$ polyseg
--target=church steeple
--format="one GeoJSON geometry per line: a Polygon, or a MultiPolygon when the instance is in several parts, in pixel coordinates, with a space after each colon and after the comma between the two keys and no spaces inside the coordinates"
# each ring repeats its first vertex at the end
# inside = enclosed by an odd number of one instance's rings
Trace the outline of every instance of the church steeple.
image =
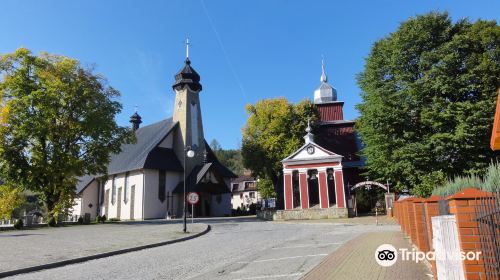
{"type": "Polygon", "coordinates": [[[175,82],[173,86],[174,90],[179,90],[186,86],[190,87],[191,90],[196,91],[201,91],[202,87],[200,83],[200,77],[198,73],[191,67],[191,62],[189,58],[189,48],[190,44],[189,39],[186,39],[186,58],[184,67],[175,75],[175,82]]]}
{"type": "Polygon", "coordinates": [[[133,131],[137,131],[135,130],[139,129],[141,122],[142,124],[142,119],[140,115],[138,114],[137,109],[136,109],[134,114],[130,117],[130,123],[132,123],[132,127],[133,131]]]}
{"type": "Polygon", "coordinates": [[[337,92],[335,88],[328,84],[328,81],[325,69],[325,64],[323,58],[322,60],[322,73],[320,77],[320,86],[315,90],[314,95],[314,103],[317,104],[325,103],[335,101],[337,101],[337,92]]]}
{"type": "Polygon", "coordinates": [[[202,90],[202,86],[200,83],[200,77],[198,73],[191,67],[191,62],[188,56],[185,61],[184,67],[175,75],[175,82],[173,86],[174,91],[175,90],[179,90],[187,86],[192,90],[195,91],[200,91],[202,90]]]}
{"type": "Polygon", "coordinates": [[[202,89],[200,82],[200,75],[192,68],[189,56],[189,41],[186,39],[186,59],[183,67],[175,76],[175,83],[172,85],[176,95],[173,112],[173,121],[178,123],[178,134],[176,132],[174,150],[178,158],[181,159],[184,157],[184,148],[189,147],[195,151],[195,157],[186,162],[185,170],[188,174],[194,166],[203,163],[205,148],[205,141],[204,137],[199,94],[202,89]]]}

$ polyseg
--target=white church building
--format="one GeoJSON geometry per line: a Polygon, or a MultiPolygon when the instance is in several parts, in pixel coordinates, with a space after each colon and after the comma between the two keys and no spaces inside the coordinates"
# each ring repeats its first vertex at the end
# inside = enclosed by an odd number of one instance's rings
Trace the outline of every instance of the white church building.
{"type": "MultiPolygon", "coordinates": [[[[231,214],[231,196],[230,181],[237,176],[221,164],[217,159],[204,138],[199,94],[202,89],[199,75],[191,66],[191,62],[187,56],[183,69],[175,75],[175,82],[173,86],[176,95],[172,117],[140,128],[142,121],[137,112],[130,119],[137,139],[136,143],[123,145],[120,153],[112,155],[107,171],[107,176],[91,175],[80,178],[76,188],[78,196],[72,211],[72,215],[83,215],[89,213],[92,219],[98,215],[125,220],[138,220],[164,218],[168,215],[182,218],[184,201],[184,170],[186,175],[186,192],[197,192],[201,198],[194,208],[194,216],[225,216],[231,214]],[[191,158],[186,156],[187,150],[193,150],[196,154],[191,158]]],[[[191,207],[186,208],[191,212],[191,207]]]]}

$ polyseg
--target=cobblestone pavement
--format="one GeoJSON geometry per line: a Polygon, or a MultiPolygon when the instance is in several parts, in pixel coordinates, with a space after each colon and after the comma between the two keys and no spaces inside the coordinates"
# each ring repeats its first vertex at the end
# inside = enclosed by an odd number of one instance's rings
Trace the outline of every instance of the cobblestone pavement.
{"type": "MultiPolygon", "coordinates": [[[[398,231],[398,226],[394,225],[376,226],[372,224],[326,223],[280,223],[259,221],[254,218],[240,219],[227,219],[203,220],[212,226],[212,230],[205,235],[188,241],[81,263],[17,276],[11,279],[156,279],[222,279],[243,280],[266,279],[299,279],[312,269],[322,262],[325,258],[351,240],[364,233],[393,232],[398,231]]],[[[353,279],[364,279],[355,277],[353,279]]]]}
{"type": "MultiPolygon", "coordinates": [[[[57,228],[46,228],[18,231],[10,231],[0,232],[0,272],[23,268],[81,257],[144,245],[162,242],[187,236],[182,232],[182,226],[174,221],[167,221],[160,220],[156,221],[131,222],[68,226],[57,228]]],[[[206,224],[195,224],[188,227],[190,234],[198,233],[206,229],[206,224]]]]}
{"type": "Polygon", "coordinates": [[[383,232],[365,233],[351,240],[330,255],[320,264],[303,277],[302,280],[326,280],[335,279],[344,280],[361,279],[365,280],[374,279],[430,279],[431,271],[423,262],[417,263],[410,261],[402,261],[400,257],[393,266],[387,267],[380,266],[375,260],[375,251],[378,246],[382,244],[390,244],[397,248],[407,248],[411,251],[411,247],[409,242],[400,231],[390,231],[388,232],[383,232]]]}

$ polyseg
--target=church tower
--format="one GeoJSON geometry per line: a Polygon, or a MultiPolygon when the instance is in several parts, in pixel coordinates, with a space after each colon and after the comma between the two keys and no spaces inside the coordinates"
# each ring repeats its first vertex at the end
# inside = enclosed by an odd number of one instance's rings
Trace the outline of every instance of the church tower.
{"type": "Polygon", "coordinates": [[[178,123],[178,127],[174,142],[174,152],[183,165],[184,153],[184,147],[190,147],[195,153],[195,157],[187,159],[185,169],[188,175],[195,166],[203,163],[205,151],[206,152],[202,121],[201,110],[199,95],[202,89],[200,82],[200,76],[191,66],[191,62],[189,58],[189,44],[187,41],[187,53],[184,66],[175,76],[175,82],[173,86],[176,96],[174,106],[173,121],[178,123]]]}

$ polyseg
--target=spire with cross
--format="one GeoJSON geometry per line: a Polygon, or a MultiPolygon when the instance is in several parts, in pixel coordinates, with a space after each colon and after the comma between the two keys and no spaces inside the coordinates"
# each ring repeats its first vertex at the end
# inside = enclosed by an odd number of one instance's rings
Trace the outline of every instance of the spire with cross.
{"type": "Polygon", "coordinates": [[[189,58],[189,48],[191,44],[189,41],[189,38],[186,38],[185,44],[186,46],[186,58],[189,58]]]}
{"type": "Polygon", "coordinates": [[[324,58],[322,54],[321,64],[322,62],[322,72],[320,80],[322,83],[326,83],[327,82],[327,78],[325,70],[325,67],[324,58]]]}
{"type": "Polygon", "coordinates": [[[136,131],[138,129],[139,129],[141,122],[142,124],[142,119],[140,115],[138,113],[138,105],[134,106],[134,113],[130,118],[130,123],[132,123],[132,127],[133,131],[136,131]]]}
{"type": "Polygon", "coordinates": [[[310,124],[310,118],[308,118],[308,125],[306,129],[307,134],[304,136],[305,142],[305,143],[309,143],[314,142],[314,134],[311,133],[312,130],[310,124]]]}

